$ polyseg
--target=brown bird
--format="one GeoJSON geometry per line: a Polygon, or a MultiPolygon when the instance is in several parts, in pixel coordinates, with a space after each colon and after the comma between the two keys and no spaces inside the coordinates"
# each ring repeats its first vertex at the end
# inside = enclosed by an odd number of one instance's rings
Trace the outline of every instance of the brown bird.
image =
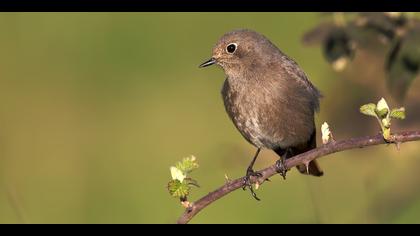
{"type": "MultiPolygon", "coordinates": [[[[227,77],[222,88],[222,95],[226,111],[236,127],[245,139],[258,148],[247,170],[243,186],[250,189],[253,196],[258,200],[252,188],[250,181],[250,176],[261,176],[261,173],[254,172],[253,166],[262,148],[270,149],[275,151],[281,158],[276,162],[278,171],[285,179],[286,171],[283,160],[316,148],[316,132],[314,118],[314,114],[319,108],[320,92],[309,80],[297,63],[282,52],[264,36],[251,30],[235,30],[222,36],[213,49],[212,58],[199,66],[204,67],[215,64],[222,67],[227,77]]],[[[323,173],[315,161],[311,161],[308,167],[301,165],[296,168],[302,173],[321,177],[323,173]]]]}

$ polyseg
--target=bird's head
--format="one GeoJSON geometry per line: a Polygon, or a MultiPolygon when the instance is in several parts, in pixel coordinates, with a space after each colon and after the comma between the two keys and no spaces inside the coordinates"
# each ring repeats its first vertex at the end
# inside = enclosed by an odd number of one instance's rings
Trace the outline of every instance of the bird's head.
{"type": "Polygon", "coordinates": [[[230,71],[240,71],[244,69],[251,69],[256,67],[256,65],[263,65],[268,63],[272,58],[273,54],[277,53],[278,49],[264,36],[254,31],[242,29],[243,30],[236,30],[229,32],[222,36],[213,48],[212,57],[207,61],[201,64],[199,67],[206,67],[215,64],[220,65],[228,75],[230,71]]]}

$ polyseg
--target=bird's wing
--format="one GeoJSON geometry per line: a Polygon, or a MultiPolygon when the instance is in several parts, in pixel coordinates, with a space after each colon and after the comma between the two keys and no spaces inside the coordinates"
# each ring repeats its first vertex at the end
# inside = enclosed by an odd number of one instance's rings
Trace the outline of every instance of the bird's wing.
{"type": "Polygon", "coordinates": [[[285,55],[283,55],[282,62],[282,67],[288,75],[290,77],[296,80],[298,83],[300,85],[309,92],[312,96],[312,101],[314,109],[314,110],[318,111],[319,109],[319,99],[323,97],[322,96],[321,92],[311,83],[307,76],[304,72],[294,60],[285,55]]]}

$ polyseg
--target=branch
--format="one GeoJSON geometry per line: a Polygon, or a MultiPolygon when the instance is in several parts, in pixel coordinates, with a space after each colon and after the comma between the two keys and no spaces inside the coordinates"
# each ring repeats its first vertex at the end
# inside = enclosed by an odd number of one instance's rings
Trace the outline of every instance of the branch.
{"type": "MultiPolygon", "coordinates": [[[[382,133],[375,136],[359,137],[341,141],[333,141],[325,145],[319,147],[286,160],[285,163],[287,169],[291,169],[291,168],[304,163],[308,163],[313,160],[331,154],[347,150],[383,144],[390,144],[384,140],[382,133]]],[[[177,221],[178,224],[186,224],[197,214],[206,207],[217,200],[235,190],[243,187],[243,177],[231,181],[214,191],[208,194],[192,204],[177,221]]],[[[394,134],[393,133],[391,142],[397,144],[397,148],[400,143],[420,140],[420,131],[408,131],[394,134]]],[[[255,183],[257,182],[262,183],[266,179],[277,174],[275,165],[273,165],[258,172],[262,174],[261,178],[252,177],[250,182],[255,183]]]]}

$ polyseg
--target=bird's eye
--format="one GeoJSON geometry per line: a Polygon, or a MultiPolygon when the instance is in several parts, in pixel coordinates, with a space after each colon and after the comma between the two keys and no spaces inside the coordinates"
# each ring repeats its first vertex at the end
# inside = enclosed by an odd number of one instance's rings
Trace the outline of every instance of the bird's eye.
{"type": "Polygon", "coordinates": [[[227,52],[231,54],[235,52],[237,47],[237,44],[233,43],[232,43],[228,45],[226,49],[227,52]]]}

